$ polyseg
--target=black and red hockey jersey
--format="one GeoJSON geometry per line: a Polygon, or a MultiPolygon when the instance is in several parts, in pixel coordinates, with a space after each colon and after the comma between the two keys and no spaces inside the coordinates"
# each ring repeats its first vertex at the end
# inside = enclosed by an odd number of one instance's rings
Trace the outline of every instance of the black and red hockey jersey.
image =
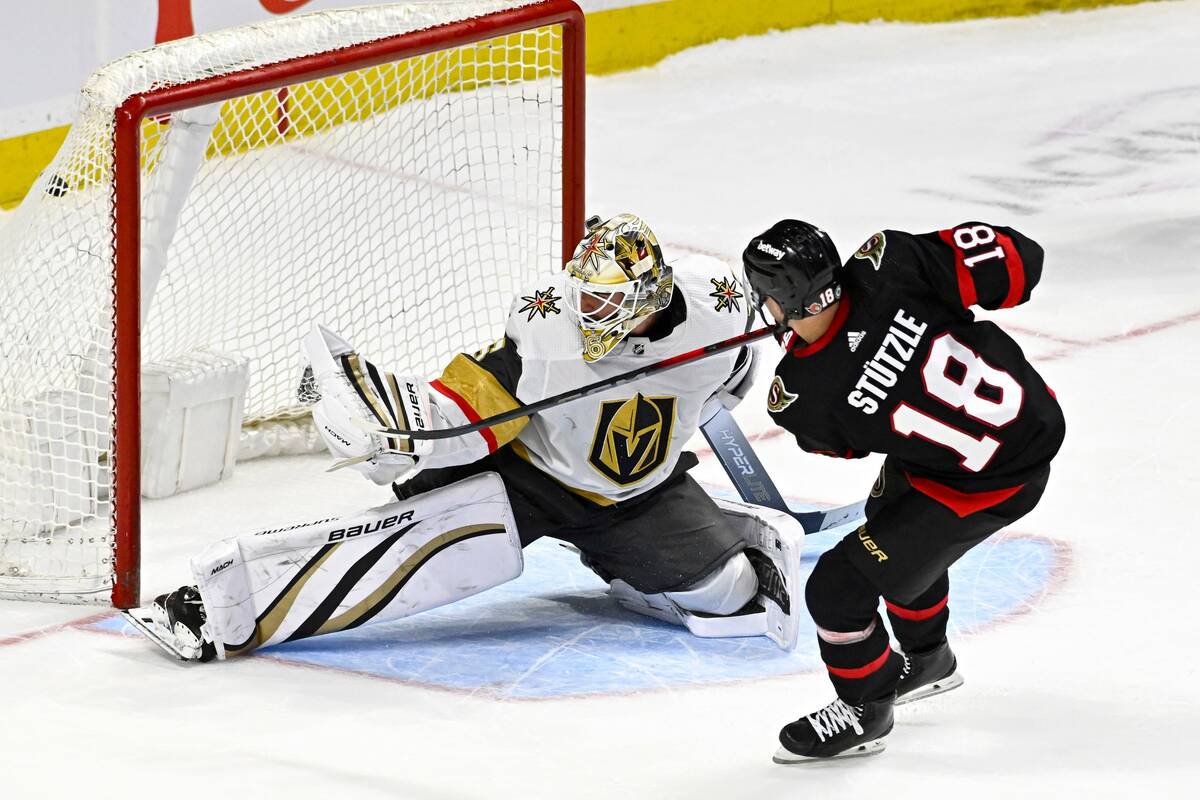
{"type": "Polygon", "coordinates": [[[1050,462],[1064,440],[1065,422],[1057,400],[1016,343],[994,323],[976,320],[970,307],[1007,308],[1027,301],[1042,272],[1043,251],[1034,241],[1009,228],[970,222],[949,229],[920,235],[888,230],[873,235],[845,264],[840,275],[843,291],[832,325],[818,341],[807,344],[790,332],[783,341],[787,352],[778,365],[767,399],[773,420],[793,434],[802,449],[846,458],[884,452],[898,461],[916,487],[962,510],[990,505],[986,498],[1000,498],[1050,462]],[[985,499],[980,503],[960,497],[964,492],[985,499]]]}

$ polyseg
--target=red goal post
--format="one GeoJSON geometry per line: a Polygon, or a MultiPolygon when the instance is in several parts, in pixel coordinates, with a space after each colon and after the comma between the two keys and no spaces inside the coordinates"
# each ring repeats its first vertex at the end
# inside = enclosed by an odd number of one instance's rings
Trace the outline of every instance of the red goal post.
{"type": "MultiPolygon", "coordinates": [[[[317,162],[320,175],[332,175],[343,168],[363,170],[373,189],[357,192],[352,180],[337,179],[326,190],[339,196],[311,213],[316,217],[332,208],[347,215],[330,221],[330,228],[353,229],[364,217],[398,202],[386,194],[372,194],[373,203],[361,198],[386,181],[413,187],[419,197],[406,197],[403,215],[381,220],[378,227],[397,234],[405,243],[394,248],[410,259],[414,243],[435,239],[434,251],[409,263],[457,270],[459,263],[447,263],[446,240],[469,242],[454,259],[485,262],[473,280],[490,280],[486,269],[502,262],[527,260],[526,271],[547,269],[548,260],[569,258],[582,229],[584,172],[584,19],[578,6],[569,0],[535,2],[459,3],[462,8],[490,7],[487,12],[385,36],[225,72],[201,68],[203,75],[132,93],[116,106],[112,131],[111,192],[111,342],[97,335],[101,381],[107,364],[111,364],[110,405],[102,409],[111,421],[111,446],[104,447],[105,430],[87,435],[100,442],[75,460],[101,462],[90,474],[109,472],[111,492],[105,505],[103,483],[82,505],[94,507],[98,516],[107,509],[112,551],[112,604],[123,609],[140,604],[140,557],[142,526],[142,370],[146,362],[147,330],[158,331],[146,317],[148,309],[146,254],[154,249],[146,240],[148,212],[145,207],[151,168],[163,173],[165,156],[149,153],[147,128],[160,119],[170,128],[179,114],[279,91],[277,115],[287,113],[285,101],[298,85],[308,85],[306,110],[309,132],[295,131],[295,137],[284,136],[288,122],[277,125],[279,135],[266,144],[239,145],[230,159],[214,154],[221,146],[210,140],[203,148],[206,165],[245,158],[262,174],[287,175],[287,170],[265,158],[281,136],[308,160],[317,162]],[[415,81],[409,88],[399,87],[389,72],[387,88],[375,90],[387,97],[320,99],[329,96],[322,81],[347,76],[344,84],[356,92],[370,71],[404,63],[403,79],[415,81]],[[379,119],[407,106],[429,107],[428,117],[413,117],[351,156],[352,136],[343,132],[360,126],[368,137],[378,135],[379,119]],[[396,148],[395,158],[416,159],[409,166],[363,164],[389,145],[396,148]],[[443,229],[445,213],[468,214],[463,208],[481,216],[477,229],[457,224],[443,229]],[[508,116],[488,124],[459,121],[460,115],[492,113],[499,108],[508,116]],[[470,92],[485,95],[467,111],[455,110],[470,92]],[[437,62],[438,77],[421,76],[422,65],[437,62]],[[443,131],[461,125],[452,135],[454,146],[436,139],[443,131]],[[517,197],[504,196],[511,186],[535,186],[517,197]],[[531,154],[543,140],[560,152],[531,154]],[[529,167],[513,178],[512,163],[527,159],[529,167]],[[353,120],[321,128],[332,114],[353,120]],[[413,146],[407,138],[415,129],[428,138],[413,146]],[[471,175],[472,185],[451,185],[459,174],[471,175]],[[479,148],[482,161],[494,156],[494,163],[473,163],[473,148],[479,148]],[[546,90],[527,88],[543,81],[554,85],[546,90]],[[435,156],[413,152],[423,146],[436,151],[435,156]],[[447,158],[452,164],[431,166],[434,158],[447,158]],[[452,198],[468,195],[470,199],[455,207],[452,198]],[[513,39],[550,30],[536,39],[513,39]],[[540,207],[548,201],[557,206],[552,212],[540,207]],[[522,209],[536,219],[527,225],[522,209]],[[557,184],[547,193],[547,176],[557,184]],[[457,47],[459,55],[440,58],[457,47]],[[530,123],[536,113],[546,117],[530,123]]],[[[189,196],[178,201],[184,221],[172,224],[161,248],[170,251],[154,301],[154,314],[182,319],[193,305],[206,306],[210,314],[227,303],[210,298],[205,280],[219,282],[208,268],[228,262],[224,254],[210,251],[195,258],[196,286],[204,287],[205,297],[174,300],[167,284],[178,261],[187,261],[183,250],[202,238],[237,238],[230,231],[239,216],[251,217],[259,208],[249,205],[226,212],[219,225],[205,235],[191,231],[186,215],[199,203],[191,195],[207,190],[206,178],[188,178],[189,196]]],[[[54,536],[63,536],[60,518],[72,519],[65,527],[73,543],[79,539],[78,511],[64,516],[52,508],[49,523],[20,519],[8,525],[27,542],[54,544],[54,536]]],[[[65,194],[86,194],[56,173],[58,161],[31,194],[41,191],[39,202],[51,203],[65,194]]],[[[38,578],[38,561],[9,545],[10,557],[0,566],[15,578],[38,578]]],[[[213,166],[214,171],[224,169],[242,196],[260,191],[285,198],[296,195],[296,189],[263,188],[268,179],[257,177],[245,184],[260,188],[244,189],[234,167],[213,166]]],[[[319,242],[321,236],[303,231],[265,249],[281,263],[296,261],[293,250],[297,238],[319,242]]],[[[388,280],[395,266],[388,257],[359,254],[346,260],[376,265],[367,286],[388,280]]],[[[8,590],[0,575],[0,596],[46,596],[58,599],[79,599],[72,591],[8,590]]],[[[39,509],[62,493],[35,486],[25,491],[39,500],[25,504],[39,509]]],[[[35,441],[40,422],[26,422],[14,427],[19,442],[35,441]]],[[[285,202],[263,226],[288,223],[294,211],[285,202]]],[[[363,229],[379,250],[389,251],[389,238],[375,229],[363,229]]],[[[28,396],[10,401],[7,419],[30,405],[28,396]]],[[[509,298],[490,297],[508,286],[488,289],[489,301],[506,308],[509,298]]],[[[286,307],[271,327],[286,327],[292,307],[286,307]]],[[[470,343],[450,338],[440,344],[446,352],[470,343]]],[[[239,338],[256,343],[262,332],[243,332],[238,320],[239,338]]],[[[9,459],[18,466],[36,459],[22,451],[9,459]]],[[[263,291],[276,291],[276,274],[266,274],[263,291]]],[[[432,364],[433,352],[422,356],[422,366],[432,364]]],[[[428,311],[431,321],[450,311],[428,311]]],[[[329,266],[329,275],[340,276],[342,267],[329,266]]],[[[332,18],[336,11],[304,16],[332,18]]],[[[5,528],[0,527],[0,547],[5,547],[5,528]]],[[[480,343],[494,331],[480,331],[480,343]]],[[[231,347],[225,339],[218,339],[222,350],[231,347]]],[[[260,352],[251,361],[269,361],[260,352]]],[[[0,499],[0,522],[7,516],[0,499]]],[[[68,482],[73,486],[80,480],[72,473],[68,482]]],[[[107,171],[96,167],[101,183],[107,171]]],[[[6,287],[0,265],[0,291],[6,287]]],[[[0,392],[6,378],[0,366],[0,392]]],[[[25,449],[44,448],[36,441],[25,449]]],[[[88,180],[75,178],[81,188],[88,180]]]]}

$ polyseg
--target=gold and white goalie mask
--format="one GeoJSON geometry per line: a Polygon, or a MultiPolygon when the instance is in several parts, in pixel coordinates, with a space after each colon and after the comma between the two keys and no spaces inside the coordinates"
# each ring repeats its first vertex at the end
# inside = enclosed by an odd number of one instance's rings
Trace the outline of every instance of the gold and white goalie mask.
{"type": "Polygon", "coordinates": [[[664,263],[656,236],[642,219],[632,214],[621,214],[603,222],[597,216],[587,220],[587,232],[567,265],[567,307],[576,318],[583,340],[583,358],[588,362],[598,361],[609,353],[649,315],[668,306],[671,300],[673,285],[671,267],[664,263]]]}

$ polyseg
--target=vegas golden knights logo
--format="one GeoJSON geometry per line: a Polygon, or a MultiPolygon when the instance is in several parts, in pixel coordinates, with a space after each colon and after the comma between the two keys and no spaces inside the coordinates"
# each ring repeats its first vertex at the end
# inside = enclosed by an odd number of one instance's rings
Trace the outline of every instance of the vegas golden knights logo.
{"type": "Polygon", "coordinates": [[[601,403],[598,422],[588,459],[591,466],[617,485],[626,486],[640,481],[663,463],[669,453],[675,413],[676,397],[646,397],[638,394],[627,400],[605,401],[601,403]]]}

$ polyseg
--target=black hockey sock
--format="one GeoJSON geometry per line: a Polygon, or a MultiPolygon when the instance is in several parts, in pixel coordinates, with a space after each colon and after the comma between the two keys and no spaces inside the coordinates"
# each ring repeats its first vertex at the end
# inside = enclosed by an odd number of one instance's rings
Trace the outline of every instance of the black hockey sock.
{"type": "Polygon", "coordinates": [[[879,700],[894,694],[903,666],[903,658],[891,648],[887,632],[878,615],[868,635],[860,640],[847,642],[829,641],[845,635],[822,631],[818,633],[820,652],[838,697],[851,705],[858,705],[865,701],[879,700]]]}
{"type": "Polygon", "coordinates": [[[901,604],[885,598],[890,623],[894,634],[902,650],[907,653],[920,653],[936,647],[945,641],[949,617],[948,597],[949,585],[948,575],[943,574],[934,584],[912,600],[901,604]]]}

